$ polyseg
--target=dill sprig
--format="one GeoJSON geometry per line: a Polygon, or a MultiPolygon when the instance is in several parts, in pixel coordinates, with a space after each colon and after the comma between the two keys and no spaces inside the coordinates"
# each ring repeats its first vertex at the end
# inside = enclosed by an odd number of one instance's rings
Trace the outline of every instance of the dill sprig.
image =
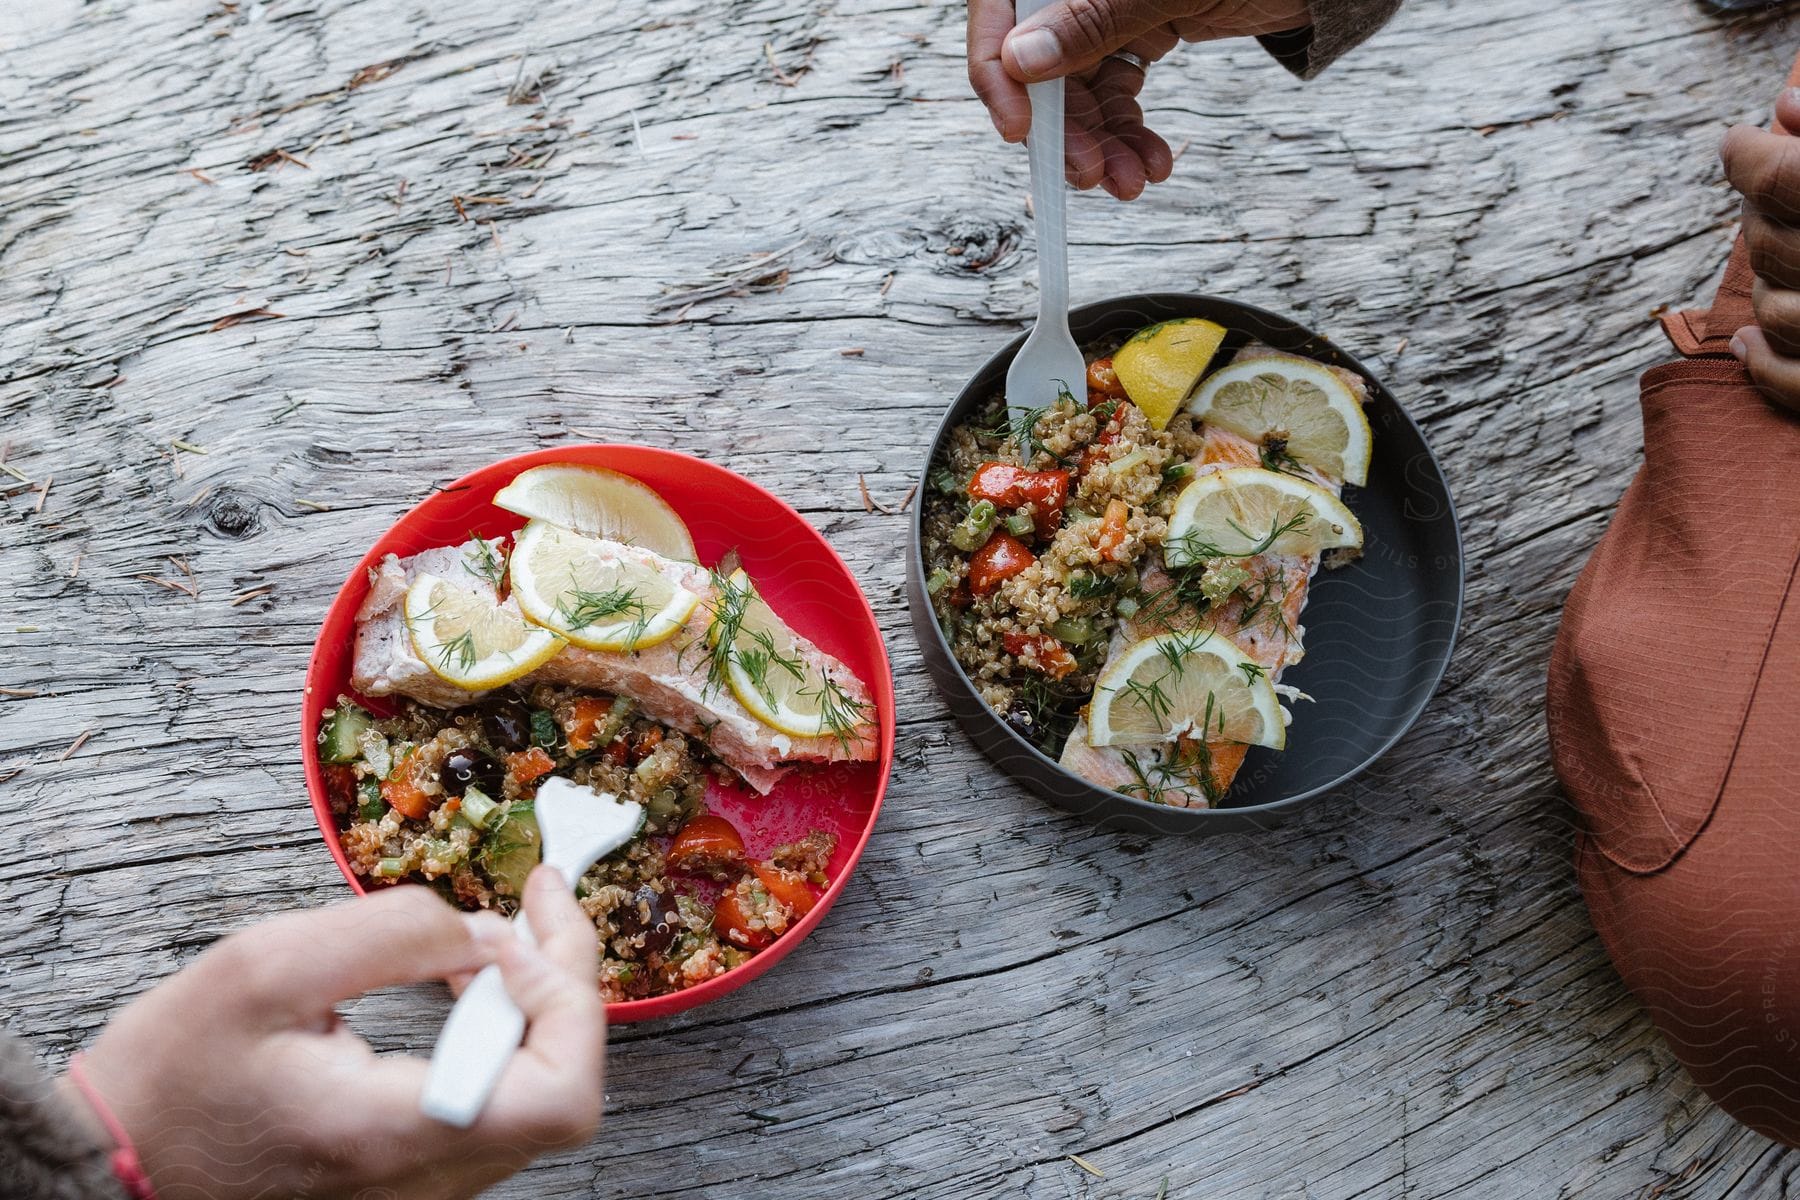
{"type": "MultiPolygon", "coordinates": [[[[1267,552],[1286,534],[1304,529],[1310,517],[1309,511],[1300,510],[1284,521],[1278,520],[1272,523],[1270,531],[1247,549],[1226,549],[1202,540],[1194,532],[1172,540],[1165,545],[1165,558],[1169,549],[1176,549],[1190,564],[1213,558],[1253,558],[1267,552]]],[[[1257,537],[1233,521],[1227,521],[1232,529],[1248,541],[1257,537]]]]}
{"type": "Polygon", "coordinates": [[[733,653],[754,593],[748,581],[739,584],[730,576],[711,569],[710,574],[717,597],[711,605],[712,617],[705,649],[707,668],[705,691],[714,691],[728,686],[728,675],[733,653]]]}
{"type": "Polygon", "coordinates": [[[558,610],[571,627],[580,628],[629,613],[633,615],[637,625],[642,626],[648,622],[647,607],[635,588],[624,585],[595,591],[581,588],[571,574],[571,586],[558,597],[558,610]]]}
{"type": "Polygon", "coordinates": [[[803,690],[798,694],[804,698],[816,698],[821,720],[829,733],[842,747],[848,747],[856,730],[867,722],[867,706],[851,694],[827,673],[820,672],[820,686],[816,689],[803,690]]]}
{"type": "Polygon", "coordinates": [[[1123,794],[1136,796],[1154,803],[1166,803],[1169,791],[1197,787],[1210,805],[1216,805],[1223,795],[1213,782],[1212,750],[1203,740],[1182,738],[1168,759],[1154,759],[1148,766],[1131,750],[1122,751],[1125,764],[1134,776],[1134,781],[1117,790],[1123,794]]]}
{"type": "Polygon", "coordinates": [[[466,630],[455,638],[442,644],[438,649],[439,665],[449,670],[453,661],[458,669],[465,672],[472,668],[476,660],[476,649],[472,630],[466,630]]]}
{"type": "Polygon", "coordinates": [[[501,587],[507,567],[506,556],[498,549],[499,539],[484,539],[470,530],[470,536],[476,546],[464,554],[465,566],[471,573],[486,581],[497,590],[501,587]]]}
{"type": "Polygon", "coordinates": [[[1069,459],[1050,450],[1037,433],[1037,427],[1044,417],[1065,403],[1074,404],[1071,394],[1059,380],[1059,399],[1051,404],[1008,413],[1008,435],[1018,446],[1021,463],[1028,468],[1039,454],[1046,455],[1060,466],[1068,466],[1069,459]]]}
{"type": "Polygon", "coordinates": [[[759,694],[772,709],[779,705],[769,675],[771,668],[777,668],[785,672],[797,682],[805,682],[805,667],[797,656],[783,654],[777,650],[773,637],[769,631],[760,629],[749,632],[750,645],[733,646],[728,652],[759,694]]]}

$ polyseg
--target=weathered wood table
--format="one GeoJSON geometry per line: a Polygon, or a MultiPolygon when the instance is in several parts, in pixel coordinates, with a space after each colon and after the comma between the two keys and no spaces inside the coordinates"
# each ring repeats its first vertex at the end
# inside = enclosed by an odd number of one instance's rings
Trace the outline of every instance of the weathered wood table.
{"type": "MultiPolygon", "coordinates": [[[[1467,620],[1451,675],[1417,730],[1374,772],[1278,835],[1177,843],[1099,834],[1038,804],[971,751],[924,676],[902,601],[901,517],[865,509],[858,486],[897,507],[946,400],[1035,304],[1023,151],[999,145],[963,79],[961,7],[849,0],[354,3],[349,0],[37,0],[0,11],[0,442],[17,477],[0,478],[0,817],[7,831],[0,908],[5,1023],[56,1065],[116,1008],[235,927],[347,895],[307,810],[298,761],[298,687],[317,621],[357,554],[431,487],[505,452],[619,437],[701,453],[782,493],[812,518],[856,568],[887,630],[903,709],[891,798],[859,874],[819,932],[766,979],[683,1019],[614,1031],[606,1125],[594,1146],[541,1164],[500,1190],[505,1196],[1155,1197],[1308,1197],[1787,1196],[1798,1160],[1724,1118],[1688,1081],[1606,963],[1571,880],[1569,819],[1547,766],[1540,685],[1560,603],[1639,458],[1634,376],[1665,355],[1650,309],[1703,296],[1727,250],[1734,207],[1713,155],[1727,121],[1761,117],[1800,38],[1780,10],[1727,23],[1682,0],[1425,0],[1316,85],[1297,85],[1251,45],[1194,47],[1152,74],[1147,101],[1182,153],[1175,179],[1132,206],[1086,196],[1071,209],[1076,301],[1152,287],[1218,292],[1295,314],[1366,357],[1423,422],[1451,473],[1472,552],[1467,620]]],[[[419,991],[368,997],[349,1016],[384,1049],[427,1045],[446,999],[419,991]]]]}

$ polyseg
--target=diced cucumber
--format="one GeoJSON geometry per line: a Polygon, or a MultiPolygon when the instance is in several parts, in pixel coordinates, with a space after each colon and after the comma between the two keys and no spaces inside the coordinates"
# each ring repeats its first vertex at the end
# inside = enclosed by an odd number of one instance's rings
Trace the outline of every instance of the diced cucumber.
{"type": "Polygon", "coordinates": [[[359,739],[363,732],[370,728],[372,721],[370,714],[360,707],[345,701],[338,704],[320,732],[319,743],[321,760],[327,764],[346,765],[356,761],[363,755],[359,739]]]}
{"type": "Polygon", "coordinates": [[[1035,529],[1035,520],[1029,513],[1014,513],[1006,519],[1005,524],[1007,531],[1017,537],[1025,537],[1033,533],[1035,529]]]}
{"type": "Polygon", "coordinates": [[[359,800],[358,816],[361,820],[368,821],[379,820],[385,815],[386,806],[381,793],[379,780],[371,777],[365,777],[358,781],[357,789],[359,800]]]}
{"type": "Polygon", "coordinates": [[[514,897],[522,896],[525,880],[532,870],[541,860],[541,836],[533,805],[528,802],[515,802],[484,841],[479,855],[481,867],[499,891],[514,897]]]}

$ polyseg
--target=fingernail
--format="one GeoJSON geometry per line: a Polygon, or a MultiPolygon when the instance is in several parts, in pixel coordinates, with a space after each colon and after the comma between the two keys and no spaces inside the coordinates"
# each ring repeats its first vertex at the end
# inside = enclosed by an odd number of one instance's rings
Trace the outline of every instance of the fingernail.
{"type": "Polygon", "coordinates": [[[1039,28],[1009,35],[1008,42],[1018,67],[1027,74],[1039,76],[1049,73],[1057,67],[1061,57],[1060,46],[1054,34],[1047,29],[1039,28]]]}
{"type": "Polygon", "coordinates": [[[1732,354],[1741,362],[1747,359],[1748,347],[1739,335],[1735,335],[1730,340],[1729,347],[1732,354]]]}

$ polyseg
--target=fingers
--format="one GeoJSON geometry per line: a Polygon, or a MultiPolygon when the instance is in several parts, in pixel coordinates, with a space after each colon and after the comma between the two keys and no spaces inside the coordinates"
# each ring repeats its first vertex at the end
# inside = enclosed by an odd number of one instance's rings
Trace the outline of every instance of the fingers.
{"type": "Polygon", "coordinates": [[[571,889],[554,868],[540,865],[528,878],[524,901],[524,912],[544,956],[576,981],[590,987],[598,982],[598,946],[595,925],[578,904],[571,889]]]}
{"type": "Polygon", "coordinates": [[[1026,139],[1030,124],[1029,100],[1025,87],[1006,72],[1001,60],[1001,44],[1015,22],[1012,0],[970,0],[967,30],[967,58],[969,79],[972,87],[987,109],[998,133],[1006,142],[1017,143],[1026,139]]]}
{"type": "Polygon", "coordinates": [[[1775,285],[1760,277],[1755,280],[1753,291],[1753,306],[1759,330],[1776,353],[1788,357],[1800,357],[1800,292],[1775,285]]]}
{"type": "Polygon", "coordinates": [[[1777,221],[1746,205],[1742,228],[1752,269],[1759,278],[1779,287],[1789,288],[1800,287],[1800,228],[1777,221]]]}
{"type": "Polygon", "coordinates": [[[1136,97],[1144,82],[1144,73],[1127,62],[1104,61],[1091,72],[1065,80],[1065,100],[1068,124],[1066,139],[1069,182],[1079,188],[1102,186],[1117,199],[1130,200],[1140,195],[1147,183],[1164,181],[1172,171],[1173,157],[1165,141],[1146,128],[1136,97]]]}
{"type": "Polygon", "coordinates": [[[1738,330],[1731,343],[1732,353],[1743,362],[1753,381],[1770,400],[1790,409],[1800,411],[1800,359],[1778,353],[1761,330],[1755,326],[1747,326],[1738,330]]]}
{"type": "Polygon", "coordinates": [[[1721,157],[1728,181],[1744,196],[1747,207],[1760,214],[1785,223],[1800,223],[1800,138],[1773,133],[1748,126],[1737,126],[1728,131],[1721,148],[1721,157]]]}
{"type": "Polygon", "coordinates": [[[594,925],[576,903],[565,882],[552,868],[539,867],[528,880],[523,907],[540,948],[516,939],[502,950],[499,960],[507,990],[529,1021],[525,1046],[508,1067],[480,1124],[498,1132],[513,1131],[548,1145],[567,1146],[587,1141],[600,1119],[606,1013],[597,988],[599,949],[594,925]]]}
{"type": "Polygon", "coordinates": [[[327,1017],[335,1003],[383,986],[445,978],[453,974],[476,970],[494,959],[492,944],[477,935],[482,926],[470,922],[427,888],[404,886],[328,908],[285,915],[228,938],[208,953],[203,978],[221,997],[265,1016],[273,1025],[313,1024],[327,1017]]]}
{"type": "Polygon", "coordinates": [[[1086,69],[1169,19],[1153,0],[1058,0],[1005,34],[1000,57],[1007,74],[1021,82],[1034,82],[1062,77],[1086,69]]]}

